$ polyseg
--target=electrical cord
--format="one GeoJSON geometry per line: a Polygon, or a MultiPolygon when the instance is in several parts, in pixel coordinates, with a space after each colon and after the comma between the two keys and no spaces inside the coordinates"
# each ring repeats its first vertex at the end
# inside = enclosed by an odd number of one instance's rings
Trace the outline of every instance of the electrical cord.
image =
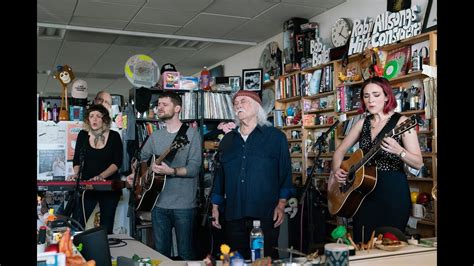
{"type": "Polygon", "coordinates": [[[114,238],[110,238],[108,239],[109,247],[112,248],[117,248],[127,246],[128,243],[122,240],[123,239],[114,238]]]}

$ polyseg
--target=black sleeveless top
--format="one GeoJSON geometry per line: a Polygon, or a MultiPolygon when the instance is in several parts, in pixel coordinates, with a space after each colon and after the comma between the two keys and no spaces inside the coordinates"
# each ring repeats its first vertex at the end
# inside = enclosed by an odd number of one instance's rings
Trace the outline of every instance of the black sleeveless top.
{"type": "MultiPolygon", "coordinates": [[[[378,153],[365,165],[372,166],[376,165],[378,171],[379,170],[391,171],[396,170],[403,171],[403,162],[398,155],[384,151],[385,150],[380,149],[378,153]]],[[[359,140],[359,148],[363,150],[365,155],[376,143],[376,135],[372,141],[371,130],[371,125],[370,121],[374,115],[370,114],[364,120],[362,131],[359,140]]],[[[401,139],[401,134],[393,138],[403,147],[401,139]]],[[[400,116],[397,115],[392,115],[385,124],[388,124],[391,119],[395,119],[400,116]]]]}

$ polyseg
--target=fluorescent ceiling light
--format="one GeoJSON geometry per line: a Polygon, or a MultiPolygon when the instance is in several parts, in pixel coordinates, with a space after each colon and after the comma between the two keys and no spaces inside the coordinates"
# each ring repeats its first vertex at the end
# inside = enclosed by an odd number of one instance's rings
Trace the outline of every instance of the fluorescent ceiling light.
{"type": "Polygon", "coordinates": [[[184,40],[198,41],[218,43],[236,44],[241,45],[246,45],[253,46],[257,44],[256,42],[241,41],[224,39],[208,38],[189,36],[178,35],[166,34],[153,33],[145,32],[129,31],[109,29],[99,28],[80,26],[67,25],[46,23],[42,23],[38,22],[37,25],[38,27],[53,28],[68,30],[84,31],[91,32],[107,33],[114,34],[134,36],[164,38],[184,40]]]}

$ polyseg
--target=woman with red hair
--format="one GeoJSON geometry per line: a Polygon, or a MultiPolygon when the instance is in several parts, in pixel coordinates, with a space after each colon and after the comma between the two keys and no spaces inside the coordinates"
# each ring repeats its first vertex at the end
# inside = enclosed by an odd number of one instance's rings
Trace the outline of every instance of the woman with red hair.
{"type": "MultiPolygon", "coordinates": [[[[368,161],[364,166],[375,166],[377,170],[377,180],[374,190],[366,196],[353,218],[353,237],[356,242],[369,240],[370,235],[375,228],[383,226],[393,226],[404,232],[410,215],[410,194],[408,182],[404,169],[404,163],[419,170],[423,164],[421,153],[416,131],[410,130],[402,134],[392,137],[384,137],[380,146],[381,150],[368,161]]],[[[387,79],[380,77],[373,77],[363,84],[361,90],[361,111],[367,112],[367,116],[355,123],[333,155],[331,181],[345,184],[348,172],[340,168],[346,152],[358,141],[359,147],[366,154],[377,142],[377,136],[390,121],[398,125],[409,118],[393,111],[397,105],[390,83],[387,79]]]]}

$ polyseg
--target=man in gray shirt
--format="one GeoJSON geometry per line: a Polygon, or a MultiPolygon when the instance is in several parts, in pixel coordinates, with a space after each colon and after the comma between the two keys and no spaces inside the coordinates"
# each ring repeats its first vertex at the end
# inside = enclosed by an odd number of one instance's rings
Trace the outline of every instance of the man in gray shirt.
{"type": "MultiPolygon", "coordinates": [[[[196,128],[189,127],[186,132],[189,143],[183,147],[178,149],[172,161],[164,160],[161,164],[152,163],[150,169],[158,175],[167,175],[165,185],[152,210],[152,224],[155,249],[167,257],[171,257],[172,239],[172,230],[174,226],[177,240],[178,255],[184,260],[194,260],[193,247],[193,226],[195,217],[196,197],[198,182],[198,176],[202,160],[202,151],[201,138],[196,128]]],[[[158,117],[166,123],[166,127],[152,133],[141,151],[141,162],[145,163],[153,154],[158,155],[163,154],[171,145],[183,123],[179,119],[179,114],[182,108],[182,101],[179,95],[173,92],[167,91],[158,96],[158,117]]]]}

